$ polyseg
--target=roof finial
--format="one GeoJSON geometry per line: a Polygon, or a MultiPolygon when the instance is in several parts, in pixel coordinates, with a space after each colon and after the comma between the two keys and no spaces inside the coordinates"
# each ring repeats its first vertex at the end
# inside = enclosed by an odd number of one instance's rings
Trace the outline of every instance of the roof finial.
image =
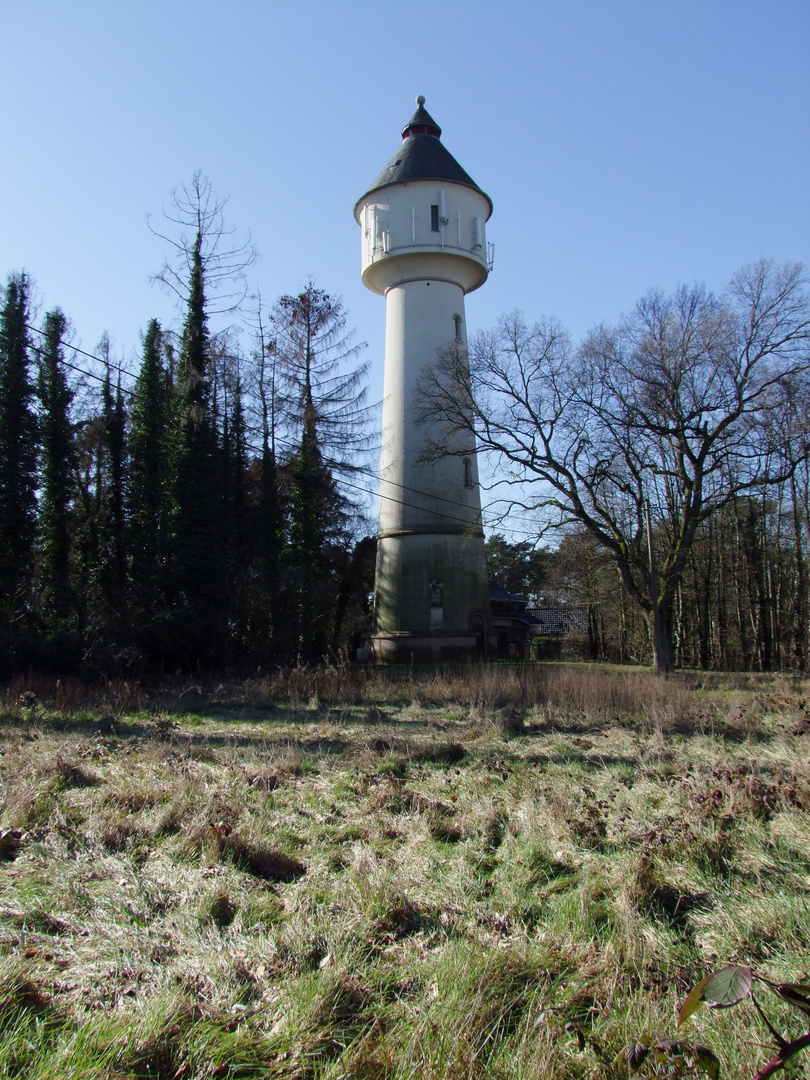
{"type": "Polygon", "coordinates": [[[416,104],[419,106],[423,106],[426,100],[424,95],[419,94],[416,99],[416,104]]]}

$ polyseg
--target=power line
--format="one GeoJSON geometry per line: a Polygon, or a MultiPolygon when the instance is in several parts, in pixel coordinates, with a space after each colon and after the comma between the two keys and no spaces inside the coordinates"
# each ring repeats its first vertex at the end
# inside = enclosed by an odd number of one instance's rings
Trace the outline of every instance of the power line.
{"type": "MultiPolygon", "coordinates": [[[[136,382],[140,379],[140,376],[134,374],[107,359],[98,357],[83,350],[61,339],[58,344],[88,358],[115,370],[120,374],[124,374],[136,382]]],[[[72,365],[65,361],[66,366],[72,367],[73,370],[77,370],[91,378],[95,378],[102,382],[107,381],[93,373],[85,371],[72,365]]],[[[31,324],[25,323],[24,325],[27,329],[35,332],[41,336],[47,336],[45,331],[31,324]]]]}
{"type": "MultiPolygon", "coordinates": [[[[356,466],[356,471],[364,473],[378,482],[384,482],[393,486],[409,492],[439,501],[448,505],[454,505],[468,509],[467,504],[460,501],[447,498],[390,480],[385,480],[379,475],[361,466],[356,466]]],[[[134,382],[140,381],[141,377],[110,361],[85,351],[61,339],[59,344],[79,354],[115,370],[120,374],[125,374],[134,382]]],[[[102,383],[106,383],[106,378],[72,364],[65,359],[64,364],[73,370],[102,383]]],[[[46,332],[26,322],[26,328],[44,336],[46,332]]],[[[122,388],[129,396],[134,396],[134,391],[129,388],[122,388]]],[[[246,444],[247,448],[259,453],[259,448],[246,444]]],[[[295,447],[291,442],[285,449],[291,450],[295,447]]]]}
{"type": "MultiPolygon", "coordinates": [[[[471,527],[474,523],[466,518],[425,507],[351,483],[343,477],[339,481],[343,486],[409,509],[426,511],[447,521],[471,527]]],[[[384,483],[415,495],[419,495],[450,506],[459,506],[467,508],[465,503],[430,493],[392,480],[385,480],[378,474],[362,466],[352,466],[353,470],[366,476],[380,483],[384,483]]],[[[107,359],[96,356],[60,338],[58,345],[97,362],[126,376],[136,383],[143,377],[135,374],[107,359]]],[[[106,378],[63,359],[63,364],[71,370],[103,384],[107,382],[106,378]]],[[[246,442],[244,447],[258,455],[263,455],[264,449],[246,442]]],[[[501,526],[497,530],[515,536],[524,535],[518,531],[501,526]]],[[[44,337],[46,332],[26,322],[25,327],[44,337]]],[[[119,390],[131,397],[135,397],[136,391],[129,387],[123,387],[119,390]]],[[[297,448],[293,442],[281,447],[288,452],[294,452],[297,448]]],[[[484,508],[481,508],[481,526],[483,527],[484,508]]],[[[0,336],[9,341],[8,337],[0,332],[0,336]]],[[[37,354],[42,350],[33,345],[37,354]]],[[[338,463],[332,462],[333,467],[338,463]]]]}

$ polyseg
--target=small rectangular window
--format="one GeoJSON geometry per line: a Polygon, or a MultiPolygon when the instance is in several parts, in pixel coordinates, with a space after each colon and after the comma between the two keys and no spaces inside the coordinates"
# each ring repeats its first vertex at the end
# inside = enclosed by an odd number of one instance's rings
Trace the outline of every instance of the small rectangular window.
{"type": "Polygon", "coordinates": [[[439,207],[437,203],[436,205],[431,205],[431,232],[440,232],[439,219],[439,207]]]}

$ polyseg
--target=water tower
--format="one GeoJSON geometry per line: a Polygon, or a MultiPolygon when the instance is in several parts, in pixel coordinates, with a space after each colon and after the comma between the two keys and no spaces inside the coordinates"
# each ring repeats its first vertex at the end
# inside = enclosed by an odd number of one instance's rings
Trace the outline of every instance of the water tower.
{"type": "Polygon", "coordinates": [[[446,660],[483,656],[488,652],[491,620],[475,444],[472,435],[456,440],[447,455],[427,462],[425,452],[439,434],[419,422],[419,387],[425,374],[445,349],[466,347],[465,295],[481,286],[489,276],[485,225],[493,209],[491,200],[453,158],[440,140],[441,130],[426,110],[420,95],[415,113],[403,129],[401,146],[355,206],[354,213],[361,230],[363,283],[386,299],[386,331],[379,526],[378,530],[372,656],[377,661],[446,660]]]}

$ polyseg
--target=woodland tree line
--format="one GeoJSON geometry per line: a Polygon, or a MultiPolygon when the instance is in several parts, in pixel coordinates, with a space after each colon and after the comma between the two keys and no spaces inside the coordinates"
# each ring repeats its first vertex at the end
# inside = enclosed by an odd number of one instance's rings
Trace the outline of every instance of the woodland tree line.
{"type": "MultiPolygon", "coordinates": [[[[700,530],[676,593],[671,622],[673,660],[675,668],[806,672],[810,667],[808,564],[810,557],[810,477],[805,463],[796,477],[759,499],[745,499],[700,530]]],[[[653,661],[649,619],[625,589],[614,559],[584,528],[570,528],[556,548],[535,548],[527,562],[530,544],[509,542],[499,533],[487,541],[491,573],[502,587],[527,596],[538,606],[579,607],[587,612],[588,636],[562,642],[562,657],[647,665],[653,661]]]]}
{"type": "Polygon", "coordinates": [[[349,498],[352,470],[367,442],[364,376],[339,300],[309,283],[300,294],[283,296],[266,312],[254,302],[251,351],[245,356],[228,334],[216,336],[209,330],[210,312],[232,306],[249,250],[228,246],[221,208],[204,178],[198,176],[174,203],[181,234],[160,276],[179,295],[185,317],[180,335],[169,334],[153,319],[146,328],[139,371],[129,379],[102,342],[97,358],[70,349],[68,320],[58,308],[46,313],[39,326],[33,324],[30,281],[23,272],[9,276],[0,315],[0,667],[8,670],[33,665],[98,673],[155,667],[166,669],[314,660],[343,653],[364,628],[373,574],[374,541],[366,537],[361,501],[349,498]]]}
{"type": "MultiPolygon", "coordinates": [[[[182,333],[170,333],[153,320],[146,327],[138,373],[124,372],[105,338],[94,357],[72,348],[69,322],[58,308],[36,321],[27,274],[11,273],[0,302],[0,670],[39,666],[92,673],[314,661],[345,656],[368,634],[375,545],[360,500],[370,433],[365,374],[339,301],[311,284],[265,309],[253,298],[249,348],[210,328],[212,316],[240,305],[250,246],[230,245],[222,208],[204,177],[197,175],[174,201],[168,259],[158,278],[177,294],[183,314],[182,333]]],[[[585,654],[598,659],[705,668],[807,669],[810,665],[810,393],[810,317],[802,268],[761,262],[738,273],[720,298],[697,286],[668,296],[652,291],[616,327],[597,327],[577,349],[553,320],[532,325],[515,312],[462,348],[452,343],[421,388],[423,417],[437,434],[433,454],[445,453],[453,430],[473,428],[494,477],[512,489],[501,528],[537,534],[537,544],[491,535],[487,547],[491,573],[500,585],[541,605],[575,605],[589,612],[585,654]],[[558,537],[553,551],[542,543],[547,528],[558,537]]]]}
{"type": "Polygon", "coordinates": [[[502,483],[511,487],[508,508],[564,535],[555,562],[571,567],[562,598],[588,605],[594,655],[624,660],[653,660],[659,672],[681,665],[706,667],[808,668],[808,453],[810,449],[810,306],[802,266],[761,261],[738,272],[720,297],[699,286],[680,288],[671,296],[653,290],[616,326],[597,326],[575,350],[563,328],[552,319],[532,325],[515,312],[462,348],[451,343],[422,387],[422,417],[436,435],[426,457],[441,456],[458,432],[473,432],[502,483]]]}

